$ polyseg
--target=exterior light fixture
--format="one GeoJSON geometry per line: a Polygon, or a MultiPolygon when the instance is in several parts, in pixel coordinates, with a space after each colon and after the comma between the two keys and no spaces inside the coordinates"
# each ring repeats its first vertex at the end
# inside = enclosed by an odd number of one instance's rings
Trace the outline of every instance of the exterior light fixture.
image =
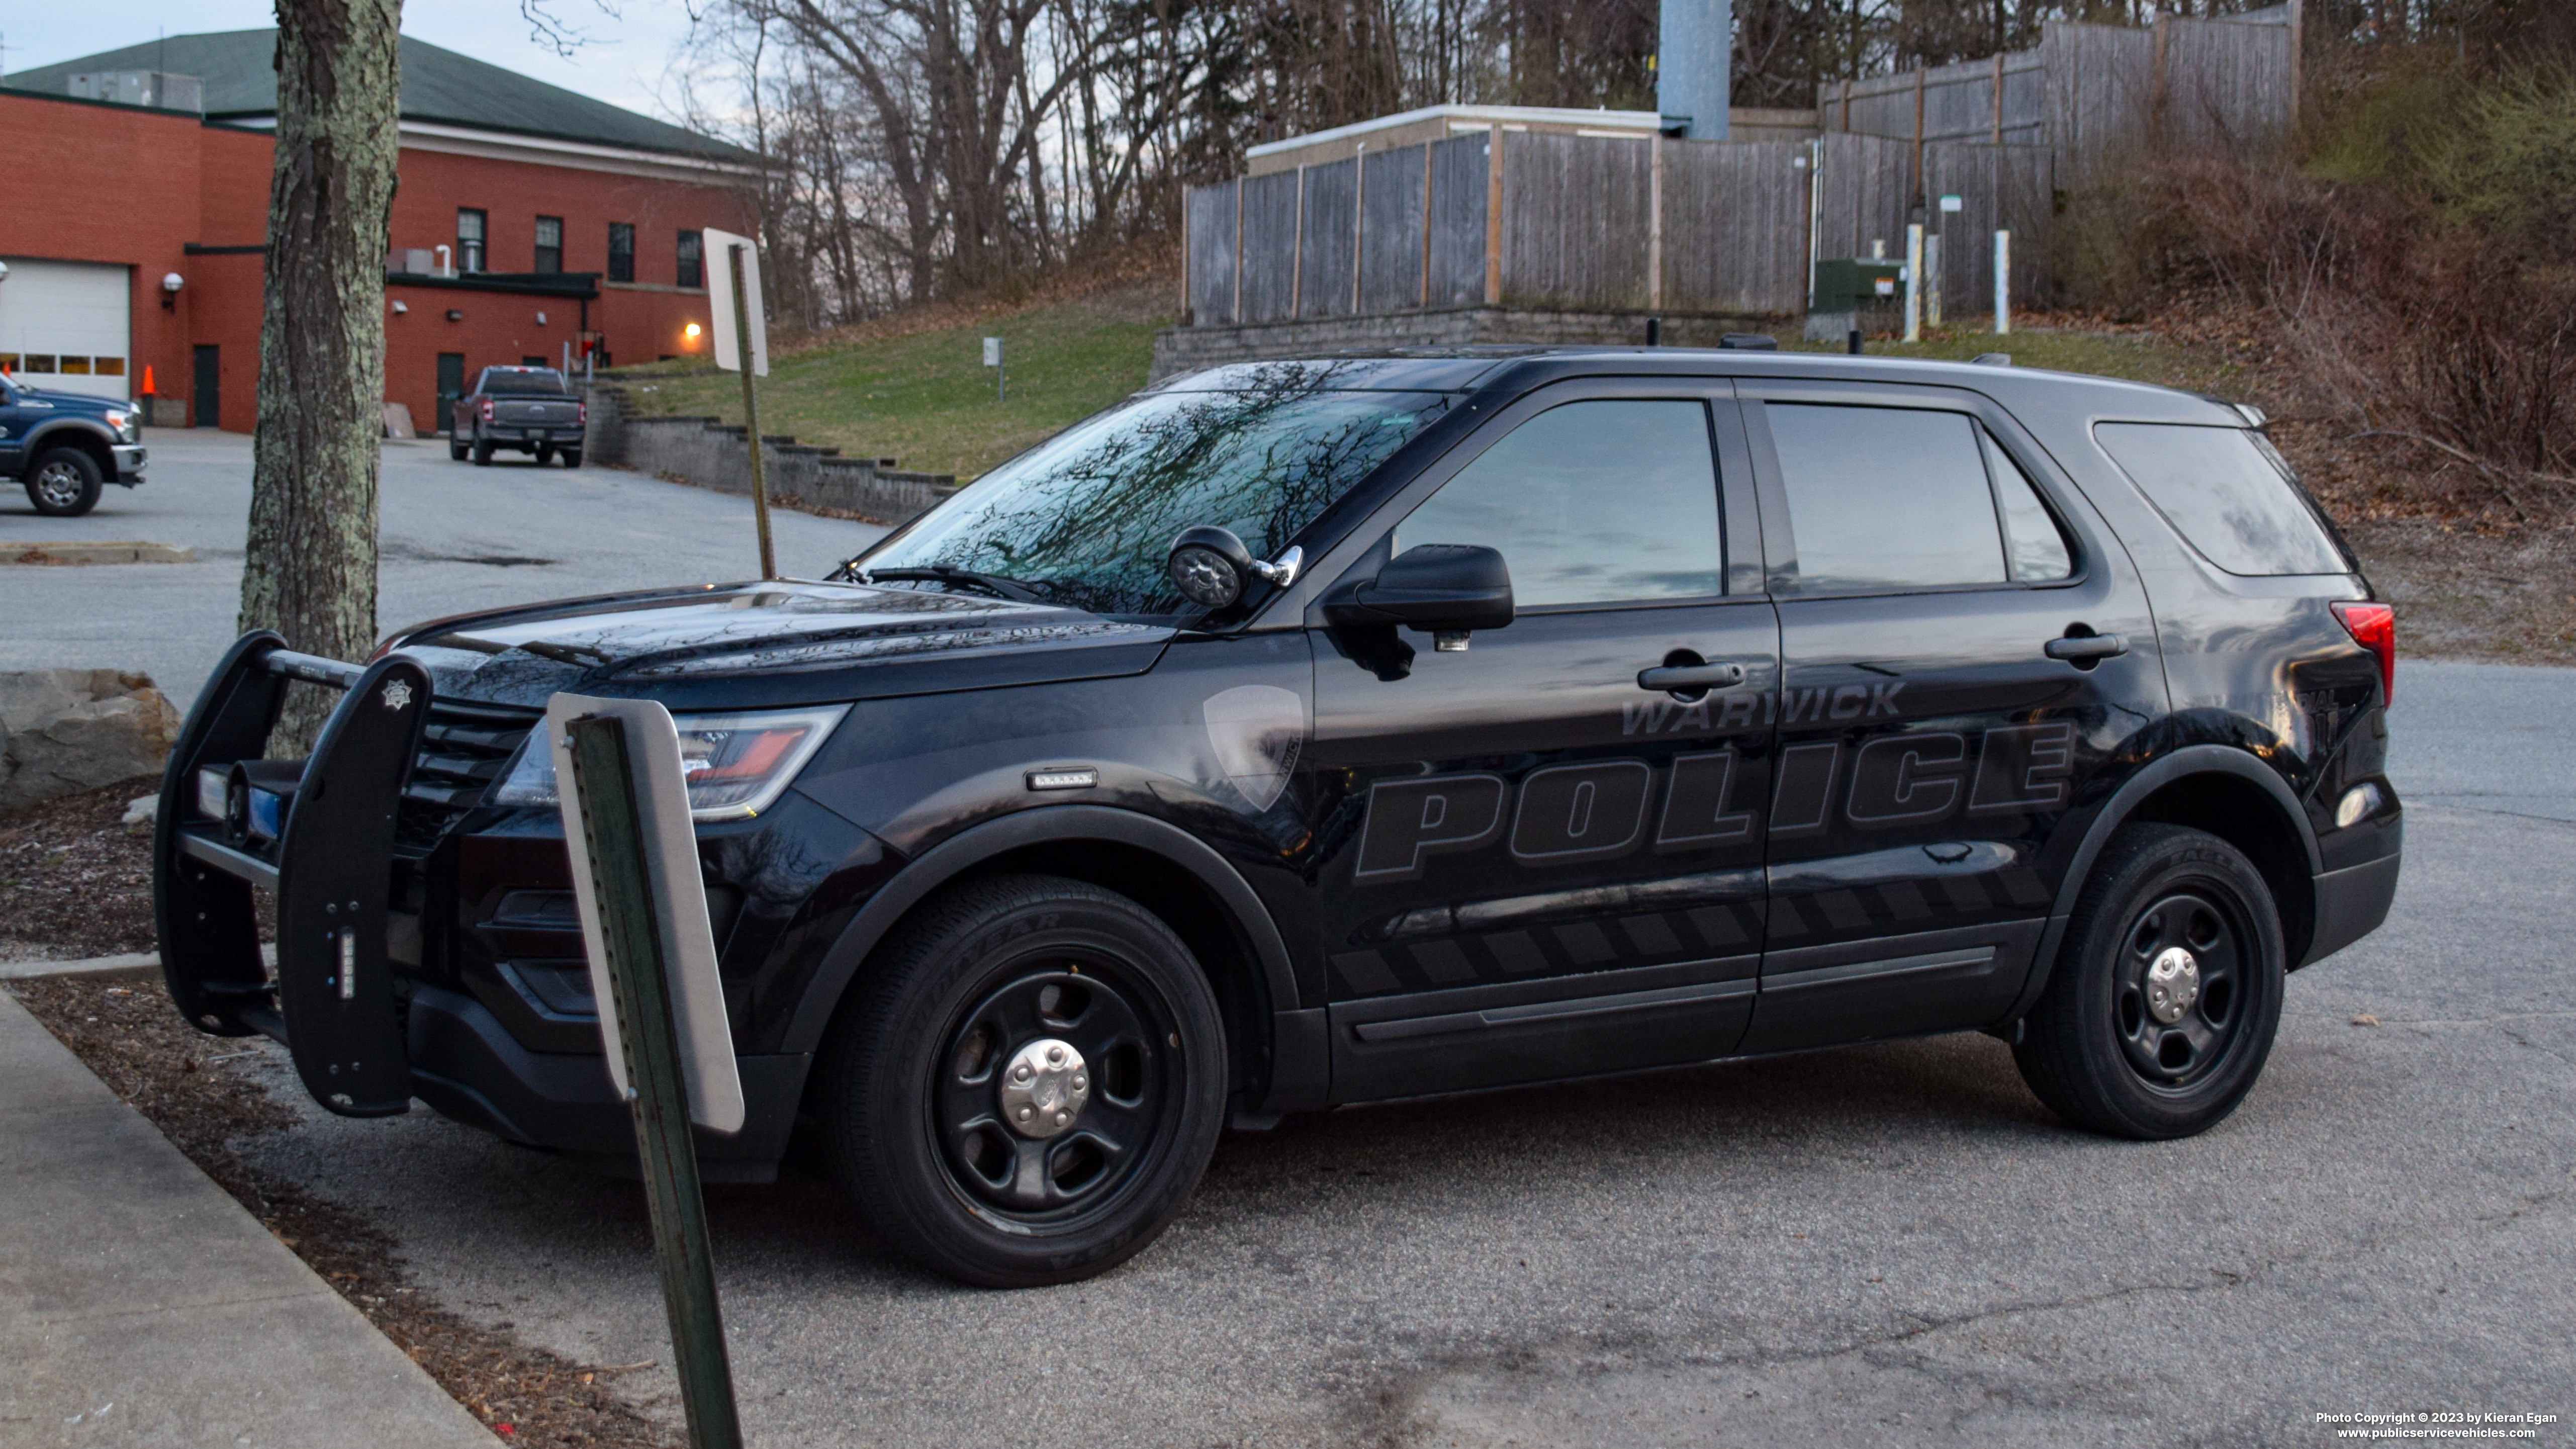
{"type": "Polygon", "coordinates": [[[464,315],[461,310],[452,310],[446,311],[446,320],[453,322],[461,322],[464,315]]]}
{"type": "Polygon", "coordinates": [[[166,274],[161,280],[161,287],[163,294],[161,304],[164,310],[175,311],[175,299],[186,283],[180,273],[172,272],[166,274]]]}
{"type": "Polygon", "coordinates": [[[685,335],[693,341],[701,335],[702,331],[700,324],[693,322],[687,323],[684,329],[685,335]]]}
{"type": "Polygon", "coordinates": [[[406,301],[395,299],[391,305],[391,309],[395,315],[403,315],[408,313],[408,307],[406,301]]]}
{"type": "Polygon", "coordinates": [[[548,324],[547,314],[542,311],[538,311],[535,315],[535,320],[538,326],[543,326],[548,324]]]}

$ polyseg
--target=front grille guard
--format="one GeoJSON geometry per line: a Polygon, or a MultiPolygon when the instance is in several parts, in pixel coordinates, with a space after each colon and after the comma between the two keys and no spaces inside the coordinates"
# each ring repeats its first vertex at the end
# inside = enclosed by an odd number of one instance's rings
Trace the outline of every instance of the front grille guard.
{"type": "Polygon", "coordinates": [[[418,662],[394,653],[363,667],[285,649],[283,637],[263,629],[233,644],[192,709],[164,773],[154,843],[155,914],[163,974],[180,1013],[202,1030],[222,1037],[264,1033],[286,1044],[305,1087],[325,1108],[344,1116],[403,1114],[411,1098],[411,1076],[393,990],[389,932],[393,868],[406,791],[418,758],[433,691],[418,662]],[[292,679],[344,690],[308,760],[270,762],[262,757],[292,679]],[[265,887],[276,895],[277,955],[274,981],[261,962],[253,890],[265,887]]]}

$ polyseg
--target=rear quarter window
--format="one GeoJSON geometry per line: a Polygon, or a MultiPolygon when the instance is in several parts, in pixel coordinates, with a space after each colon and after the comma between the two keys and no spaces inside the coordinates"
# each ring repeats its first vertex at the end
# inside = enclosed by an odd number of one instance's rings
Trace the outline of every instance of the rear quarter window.
{"type": "Polygon", "coordinates": [[[2251,577],[2350,573],[2352,566],[2266,443],[2244,428],[2175,424],[2105,423],[2095,426],[2096,440],[2191,546],[2222,571],[2251,577]]]}

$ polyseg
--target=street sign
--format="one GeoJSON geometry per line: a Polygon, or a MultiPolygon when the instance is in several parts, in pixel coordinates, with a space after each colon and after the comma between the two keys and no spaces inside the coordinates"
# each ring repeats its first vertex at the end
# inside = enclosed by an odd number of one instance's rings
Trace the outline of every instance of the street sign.
{"type": "MultiPolygon", "coordinates": [[[[656,701],[596,698],[560,693],[548,700],[546,735],[553,753],[566,841],[576,847],[586,838],[580,790],[576,789],[568,726],[575,717],[596,716],[619,719],[627,728],[636,775],[635,805],[653,885],[653,902],[683,1066],[690,1119],[716,1132],[739,1132],[745,1108],[722,992],[674,723],[667,709],[656,701]]],[[[610,974],[610,954],[590,852],[575,847],[569,851],[572,878],[609,1073],[622,1097],[635,1089],[628,1075],[628,1040],[638,1027],[623,1020],[610,974]]]]}
{"type": "Polygon", "coordinates": [[[1003,360],[1003,340],[998,337],[987,337],[982,340],[982,365],[989,368],[1000,368],[1003,360]]]}
{"type": "Polygon", "coordinates": [[[710,264],[708,294],[717,365],[723,370],[742,371],[738,327],[734,312],[734,295],[728,280],[735,250],[740,247],[754,375],[765,377],[770,372],[756,239],[709,228],[703,232],[706,258],[710,264]]]}

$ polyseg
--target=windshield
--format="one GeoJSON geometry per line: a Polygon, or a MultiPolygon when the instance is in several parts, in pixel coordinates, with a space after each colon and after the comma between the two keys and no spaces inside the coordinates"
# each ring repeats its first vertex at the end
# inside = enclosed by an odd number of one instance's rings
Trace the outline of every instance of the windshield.
{"type": "Polygon", "coordinates": [[[863,572],[945,566],[1009,579],[1045,601],[1110,615],[1172,615],[1191,610],[1164,573],[1168,548],[1184,528],[1208,523],[1233,530],[1256,558],[1271,559],[1323,511],[1450,405],[1446,393],[1331,390],[1329,370],[1284,365],[1258,370],[1250,385],[1221,392],[1170,391],[1146,395],[1089,420],[985,476],[852,565],[863,572]]]}
{"type": "Polygon", "coordinates": [[[561,375],[550,369],[516,369],[507,371],[495,369],[485,373],[479,390],[486,395],[565,395],[568,389],[561,375]]]}

